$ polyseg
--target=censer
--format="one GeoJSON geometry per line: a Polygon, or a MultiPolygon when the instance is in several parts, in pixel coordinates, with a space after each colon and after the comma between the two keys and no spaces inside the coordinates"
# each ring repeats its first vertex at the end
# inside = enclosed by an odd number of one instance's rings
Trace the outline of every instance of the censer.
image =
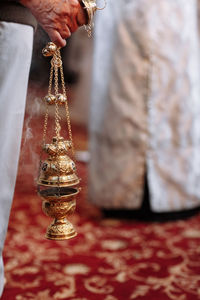
{"type": "Polygon", "coordinates": [[[48,94],[44,98],[46,109],[44,124],[42,149],[38,180],[38,193],[43,201],[43,212],[54,219],[53,223],[48,227],[46,236],[48,239],[59,240],[68,239],[77,235],[73,225],[65,218],[74,212],[76,205],[76,196],[78,195],[79,191],[78,185],[80,181],[76,173],[76,166],[74,160],[74,150],[70,120],[67,98],[60,50],[55,44],[51,42],[43,50],[43,56],[52,56],[48,94]],[[47,144],[46,141],[46,136],[48,123],[49,107],[50,105],[55,107],[55,135],[52,139],[51,143],[47,144]],[[68,132],[68,138],[66,139],[61,135],[60,114],[60,107],[65,106],[66,116],[66,120],[68,132]],[[60,74],[61,81],[62,93],[59,92],[59,76],[60,74]],[[54,78],[54,93],[52,92],[53,80],[54,78]],[[45,155],[45,159],[41,159],[45,155]]]}
{"type": "MultiPolygon", "coordinates": [[[[66,218],[75,211],[76,205],[76,198],[80,191],[79,185],[80,181],[76,173],[76,167],[72,134],[66,89],[64,79],[64,75],[60,50],[54,43],[51,42],[41,51],[45,57],[51,57],[51,65],[49,83],[48,94],[43,98],[46,108],[44,122],[42,148],[41,152],[39,172],[37,184],[38,184],[38,194],[42,199],[42,207],[45,214],[54,219],[47,229],[46,238],[53,240],[63,240],[72,238],[77,235],[76,231],[71,223],[66,218]],[[52,138],[50,143],[46,143],[46,135],[48,127],[49,111],[49,106],[54,106],[55,110],[55,136],[52,138]],[[67,134],[67,138],[61,135],[61,117],[60,110],[63,106],[65,109],[67,134]],[[59,89],[59,79],[61,79],[61,93],[59,89]]],[[[88,23],[86,27],[89,36],[91,36],[91,31],[93,24],[93,20],[94,12],[98,9],[95,0],[82,0],[88,16],[88,23]]]]}

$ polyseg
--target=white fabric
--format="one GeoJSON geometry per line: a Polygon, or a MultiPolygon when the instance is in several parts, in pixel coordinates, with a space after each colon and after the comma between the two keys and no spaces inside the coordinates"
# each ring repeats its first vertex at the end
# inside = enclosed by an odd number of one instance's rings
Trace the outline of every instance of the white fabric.
{"type": "Polygon", "coordinates": [[[152,209],[157,212],[174,211],[200,206],[200,62],[199,34],[198,23],[198,8],[196,0],[130,0],[122,1],[109,0],[107,8],[97,15],[95,38],[94,73],[90,133],[90,143],[91,155],[89,192],[91,201],[102,207],[111,208],[137,208],[141,206],[144,182],[144,175],[147,169],[152,209]]]}
{"type": "Polygon", "coordinates": [[[4,278],[2,256],[2,252],[6,235],[10,211],[14,191],[18,162],[24,114],[26,98],[28,78],[31,61],[33,38],[33,29],[31,26],[5,22],[0,22],[0,139],[1,143],[0,152],[0,296],[3,290],[4,278]]]}

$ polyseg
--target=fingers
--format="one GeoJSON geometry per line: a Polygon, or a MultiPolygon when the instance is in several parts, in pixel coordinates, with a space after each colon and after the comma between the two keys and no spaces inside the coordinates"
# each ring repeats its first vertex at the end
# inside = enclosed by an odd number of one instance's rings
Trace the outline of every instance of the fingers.
{"type": "Polygon", "coordinates": [[[39,22],[50,37],[51,41],[55,43],[59,47],[63,47],[67,45],[65,39],[69,38],[73,32],[75,32],[78,28],[80,26],[87,24],[88,19],[86,10],[83,8],[78,0],[71,0],[65,1],[65,5],[63,5],[63,2],[59,0],[55,3],[50,1],[44,0],[41,5],[48,5],[52,6],[51,10],[49,9],[47,14],[47,10],[42,11],[42,10],[37,11],[37,7],[34,7],[33,13],[37,18],[39,22]]]}
{"type": "Polygon", "coordinates": [[[66,38],[70,36],[68,35],[70,32],[70,35],[77,30],[79,26],[78,25],[75,18],[73,17],[75,16],[68,16],[65,20],[65,24],[63,24],[62,28],[62,32],[60,32],[60,33],[63,38],[65,38],[66,34],[67,36],[66,38]]]}
{"type": "Polygon", "coordinates": [[[66,46],[66,41],[65,39],[69,37],[71,34],[68,28],[68,31],[67,31],[65,36],[61,36],[61,35],[57,30],[51,29],[53,30],[47,30],[47,32],[52,42],[56,44],[58,47],[62,47],[61,48],[66,46]]]}
{"type": "Polygon", "coordinates": [[[66,39],[70,37],[72,32],[71,27],[70,29],[69,25],[66,24],[62,26],[60,30],[57,29],[57,30],[63,39],[66,39]]]}

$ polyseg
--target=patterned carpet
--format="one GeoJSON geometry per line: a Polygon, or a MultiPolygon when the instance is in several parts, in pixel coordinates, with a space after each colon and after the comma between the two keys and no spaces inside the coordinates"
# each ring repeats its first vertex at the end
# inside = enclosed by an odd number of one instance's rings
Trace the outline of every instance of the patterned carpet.
{"type": "Polygon", "coordinates": [[[78,167],[82,182],[83,189],[77,202],[78,206],[76,214],[70,219],[76,227],[79,235],[72,240],[60,242],[50,241],[43,238],[46,228],[50,221],[48,217],[44,216],[41,210],[41,202],[34,190],[24,188],[25,183],[19,175],[14,201],[4,253],[5,269],[7,282],[2,300],[44,300],[59,299],[82,300],[127,300],[131,299],[144,300],[195,300],[200,299],[200,214],[188,220],[165,223],[142,223],[134,221],[122,221],[111,219],[102,219],[92,207],[87,203],[87,166],[80,163],[78,167]]]}

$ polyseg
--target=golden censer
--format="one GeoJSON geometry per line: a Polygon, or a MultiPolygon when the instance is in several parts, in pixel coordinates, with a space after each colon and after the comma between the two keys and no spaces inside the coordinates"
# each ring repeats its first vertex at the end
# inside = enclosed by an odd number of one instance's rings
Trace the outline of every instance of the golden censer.
{"type": "MultiPolygon", "coordinates": [[[[79,193],[80,189],[78,186],[80,181],[76,173],[76,168],[70,118],[65,84],[64,79],[64,75],[60,50],[54,43],[50,42],[42,51],[45,57],[51,57],[51,65],[49,83],[48,94],[43,98],[46,108],[44,122],[42,148],[41,152],[39,172],[37,184],[38,186],[38,194],[42,200],[42,207],[45,214],[54,219],[47,229],[46,238],[53,240],[63,240],[75,237],[77,233],[72,224],[66,218],[75,211],[76,205],[76,198],[79,193]],[[49,111],[49,106],[53,106],[55,113],[55,136],[51,138],[50,143],[46,143],[46,135],[48,127],[49,111]],[[65,108],[67,135],[67,137],[62,136],[61,131],[61,117],[60,110],[63,106],[65,108]],[[61,83],[59,86],[59,80],[60,79],[61,83]]],[[[98,8],[95,0],[82,0],[83,6],[87,13],[88,20],[86,29],[90,37],[93,26],[93,18],[96,11],[104,8],[98,8]]]]}
{"type": "Polygon", "coordinates": [[[53,222],[47,229],[46,238],[54,240],[62,240],[69,239],[77,235],[77,234],[72,224],[67,220],[67,216],[71,215],[74,211],[76,206],[76,196],[78,195],[79,191],[78,185],[80,181],[76,173],[76,166],[74,160],[74,150],[70,120],[64,77],[61,57],[59,47],[58,49],[54,43],[49,43],[43,50],[43,56],[52,56],[48,94],[44,98],[46,109],[44,124],[42,149],[40,163],[39,174],[37,183],[38,185],[38,193],[43,202],[42,207],[45,214],[50,217],[54,218],[53,222]],[[49,110],[49,106],[55,106],[55,135],[50,143],[46,143],[46,135],[48,124],[49,110]],[[66,139],[61,134],[61,122],[60,109],[63,105],[65,107],[67,128],[68,134],[66,139]],[[59,76],[61,79],[61,86],[62,92],[59,91],[59,76]],[[51,91],[54,85],[54,93],[51,91]]]}

